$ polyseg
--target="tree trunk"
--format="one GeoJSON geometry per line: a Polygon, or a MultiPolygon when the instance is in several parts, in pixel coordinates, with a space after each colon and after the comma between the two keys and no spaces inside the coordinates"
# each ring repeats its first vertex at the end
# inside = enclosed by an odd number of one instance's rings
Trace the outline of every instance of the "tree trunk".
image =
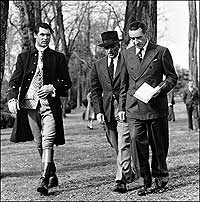
{"type": "Polygon", "coordinates": [[[78,58],[76,58],[75,61],[75,66],[78,67],[77,78],[77,108],[80,108],[80,104],[81,90],[81,83],[80,68],[80,64],[78,58]]]}
{"type": "MultiPolygon", "coordinates": [[[[70,56],[70,52],[66,42],[65,36],[65,32],[63,19],[62,8],[61,0],[58,0],[56,4],[57,16],[57,24],[59,28],[57,29],[59,29],[59,33],[61,40],[62,49],[66,57],[67,67],[69,62],[70,56]]],[[[64,99],[63,97],[63,103],[62,101],[63,107],[63,117],[65,118],[66,103],[68,99],[66,96],[64,99]]]]}
{"type": "Polygon", "coordinates": [[[1,76],[0,80],[1,78],[0,84],[2,87],[2,82],[4,74],[5,62],[5,43],[6,39],[7,23],[8,15],[9,5],[9,1],[1,1],[0,3],[0,7],[1,11],[0,12],[1,15],[0,20],[1,18],[0,23],[0,31],[1,41],[0,46],[1,62],[0,61],[1,68],[0,66],[1,70],[1,76]]]}
{"type": "Polygon", "coordinates": [[[88,65],[90,65],[92,64],[93,56],[91,50],[91,42],[90,44],[91,36],[91,13],[92,11],[89,5],[87,12],[87,19],[86,24],[87,22],[86,31],[86,37],[85,44],[86,46],[85,59],[87,59],[87,64],[83,64],[83,68],[82,77],[83,75],[82,84],[82,98],[86,98],[88,92],[88,88],[90,88],[88,80],[90,71],[89,70],[88,65]]]}
{"type": "Polygon", "coordinates": [[[39,1],[35,1],[25,0],[23,1],[14,1],[15,5],[19,8],[20,12],[20,23],[21,27],[20,28],[22,35],[22,52],[26,51],[32,47],[34,46],[34,35],[33,37],[34,29],[35,25],[39,22],[41,22],[41,5],[40,0],[39,1]]]}
{"type": "Polygon", "coordinates": [[[189,76],[194,82],[196,86],[199,86],[198,81],[198,71],[197,54],[197,38],[198,34],[197,21],[196,2],[197,1],[188,1],[189,13],[189,76]]]}
{"type": "Polygon", "coordinates": [[[127,4],[125,16],[124,36],[122,37],[124,38],[123,43],[123,47],[125,47],[128,45],[129,41],[129,36],[128,32],[129,28],[129,22],[135,20],[143,21],[148,27],[148,36],[151,41],[155,43],[157,42],[157,1],[151,0],[147,1],[137,0],[131,1],[133,0],[127,0],[127,4]]]}

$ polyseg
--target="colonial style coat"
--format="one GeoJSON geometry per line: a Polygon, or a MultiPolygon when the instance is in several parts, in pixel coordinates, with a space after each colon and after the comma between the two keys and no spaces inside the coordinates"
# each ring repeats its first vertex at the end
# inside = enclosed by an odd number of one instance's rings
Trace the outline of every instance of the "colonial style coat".
{"type": "MultiPolygon", "coordinates": [[[[56,124],[56,135],[55,144],[60,145],[65,143],[64,134],[63,124],[61,103],[60,96],[66,96],[68,91],[72,84],[68,70],[64,54],[58,52],[53,50],[48,47],[44,52],[43,59],[43,84],[45,85],[52,84],[56,90],[56,97],[46,96],[48,101],[54,117],[56,124]]],[[[33,48],[26,52],[19,54],[17,59],[16,68],[9,82],[9,86],[7,98],[9,100],[14,98],[19,100],[19,105],[21,104],[28,90],[36,70],[37,66],[38,56],[38,52],[36,48],[33,48]]],[[[22,142],[26,141],[33,140],[33,136],[31,132],[26,111],[25,109],[20,109],[17,114],[10,141],[17,142],[22,142]]]]}

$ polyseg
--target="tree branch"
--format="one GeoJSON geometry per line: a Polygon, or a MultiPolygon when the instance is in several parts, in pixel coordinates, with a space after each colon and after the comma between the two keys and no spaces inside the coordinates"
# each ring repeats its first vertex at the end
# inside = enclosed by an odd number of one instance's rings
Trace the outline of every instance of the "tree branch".
{"type": "Polygon", "coordinates": [[[75,52],[73,52],[76,57],[82,62],[86,65],[87,68],[91,69],[92,65],[90,63],[83,59],[74,51],[75,52]]]}
{"type": "Polygon", "coordinates": [[[19,28],[18,28],[16,24],[13,23],[11,19],[12,18],[12,14],[9,19],[10,24],[16,29],[20,36],[21,37],[23,37],[21,32],[19,28]]]}
{"type": "Polygon", "coordinates": [[[123,33],[123,29],[121,27],[119,23],[120,21],[116,12],[113,6],[111,6],[113,5],[108,2],[106,0],[105,3],[109,5],[111,7],[112,11],[114,14],[117,20],[117,23],[119,28],[122,33],[123,33]]]}

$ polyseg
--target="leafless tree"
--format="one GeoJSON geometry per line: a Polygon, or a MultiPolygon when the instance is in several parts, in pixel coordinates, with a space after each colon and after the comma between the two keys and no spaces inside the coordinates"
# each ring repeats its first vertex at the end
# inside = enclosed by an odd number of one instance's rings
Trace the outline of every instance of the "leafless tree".
{"type": "Polygon", "coordinates": [[[22,37],[22,51],[27,51],[30,47],[34,46],[34,39],[33,34],[35,25],[39,22],[41,21],[41,1],[39,0],[38,1],[30,0],[19,1],[15,0],[14,3],[18,8],[20,11],[20,28],[18,28],[15,24],[11,22],[11,24],[17,28],[19,30],[22,37]]]}
{"type": "MultiPolygon", "coordinates": [[[[18,37],[21,38],[21,43],[18,44],[23,47],[23,51],[34,45],[33,36],[33,28],[37,22],[41,20],[50,24],[54,31],[50,45],[54,46],[55,50],[63,52],[66,56],[69,69],[73,82],[73,88],[69,91],[69,95],[67,101],[78,100],[76,104],[78,108],[85,97],[89,87],[89,71],[92,63],[96,58],[103,57],[99,54],[104,51],[97,46],[101,43],[101,39],[100,35],[103,31],[112,30],[119,26],[122,22],[124,18],[125,2],[123,2],[124,8],[122,10],[121,2],[99,1],[66,1],[56,0],[42,1],[26,0],[22,1],[15,0],[14,3],[19,9],[19,17],[16,17],[16,12],[11,14],[9,22],[16,31],[12,30],[12,33],[16,32],[18,37]]],[[[12,44],[9,44],[8,51],[8,56],[13,49],[12,44]]]]}

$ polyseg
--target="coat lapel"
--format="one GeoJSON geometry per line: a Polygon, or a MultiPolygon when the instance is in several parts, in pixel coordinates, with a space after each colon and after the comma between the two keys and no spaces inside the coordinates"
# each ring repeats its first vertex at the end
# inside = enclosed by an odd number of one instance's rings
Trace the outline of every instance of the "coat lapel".
{"type": "Polygon", "coordinates": [[[107,77],[107,80],[110,80],[110,78],[108,70],[108,57],[104,57],[101,62],[102,71],[102,75],[103,74],[106,79],[107,77]]]}
{"type": "Polygon", "coordinates": [[[127,61],[130,73],[131,73],[130,75],[135,79],[137,77],[137,73],[139,70],[140,66],[140,62],[136,54],[136,50],[135,47],[132,47],[128,49],[127,57],[127,61]]]}
{"type": "Polygon", "coordinates": [[[140,76],[141,78],[141,76],[148,67],[149,64],[155,56],[157,54],[158,50],[156,50],[156,46],[153,44],[149,42],[148,46],[143,59],[140,65],[139,66],[139,71],[138,69],[136,78],[137,80],[140,76]]]}
{"type": "Polygon", "coordinates": [[[120,75],[121,69],[121,54],[119,54],[118,58],[117,65],[114,77],[113,82],[114,84],[115,81],[115,79],[116,81],[119,75],[120,75]]]}

